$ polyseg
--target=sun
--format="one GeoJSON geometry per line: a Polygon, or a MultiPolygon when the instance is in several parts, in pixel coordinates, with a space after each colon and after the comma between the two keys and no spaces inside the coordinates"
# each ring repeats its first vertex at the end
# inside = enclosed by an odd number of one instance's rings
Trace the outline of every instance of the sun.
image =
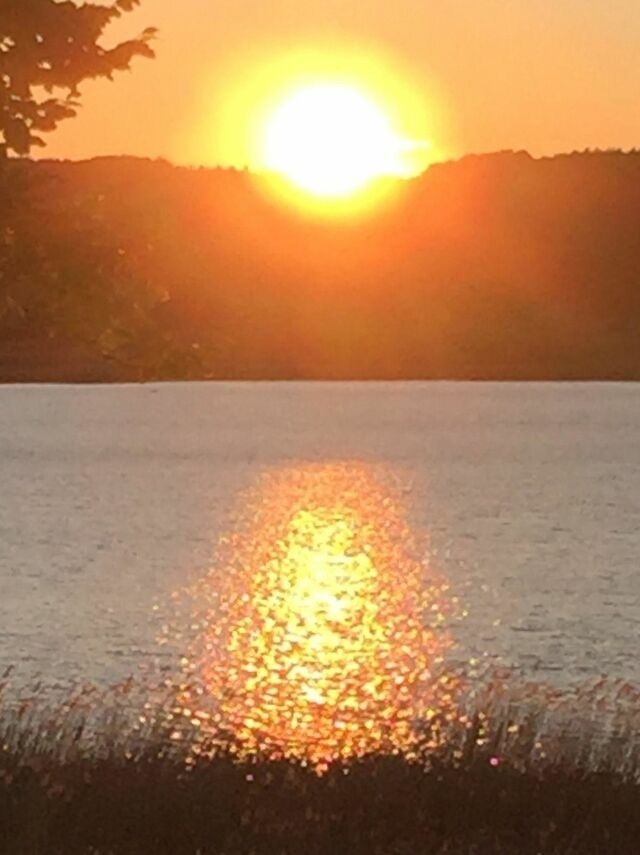
{"type": "Polygon", "coordinates": [[[322,82],[299,86],[274,106],[266,121],[263,134],[263,163],[267,170],[283,177],[297,188],[322,199],[343,199],[353,196],[377,179],[388,177],[408,177],[412,172],[411,154],[427,144],[404,139],[396,133],[387,114],[368,93],[352,85],[335,82],[322,82]]]}
{"type": "Polygon", "coordinates": [[[247,171],[249,180],[267,202],[304,218],[337,218],[354,223],[389,208],[403,198],[410,179],[424,172],[433,164],[449,158],[452,137],[448,105],[434,81],[375,44],[329,36],[277,52],[270,38],[234,54],[218,75],[207,82],[200,111],[201,120],[189,133],[189,159],[247,171]]]}

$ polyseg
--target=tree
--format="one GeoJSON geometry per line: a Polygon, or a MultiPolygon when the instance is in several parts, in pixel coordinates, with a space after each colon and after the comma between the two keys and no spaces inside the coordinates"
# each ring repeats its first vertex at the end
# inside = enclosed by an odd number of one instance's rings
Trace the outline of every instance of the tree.
{"type": "Polygon", "coordinates": [[[137,37],[111,47],[102,46],[101,40],[105,30],[112,21],[137,7],[141,0],[113,0],[107,6],[91,2],[78,5],[70,0],[0,0],[0,161],[11,152],[20,155],[28,155],[32,147],[46,145],[40,134],[53,131],[62,120],[75,116],[79,105],[79,85],[86,79],[102,77],[112,79],[114,71],[127,70],[135,56],[154,57],[151,43],[157,31],[150,27],[137,37]]]}

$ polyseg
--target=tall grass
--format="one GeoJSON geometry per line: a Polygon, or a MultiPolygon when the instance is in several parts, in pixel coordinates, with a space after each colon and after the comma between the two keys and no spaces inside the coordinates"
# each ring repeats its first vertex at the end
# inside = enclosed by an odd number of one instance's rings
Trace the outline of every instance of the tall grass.
{"type": "Polygon", "coordinates": [[[633,855],[640,852],[640,702],[637,692],[629,685],[598,680],[565,694],[529,684],[518,685],[496,674],[467,697],[467,708],[456,720],[423,727],[426,746],[436,725],[443,735],[437,747],[418,749],[414,758],[378,755],[331,764],[323,775],[299,762],[263,757],[239,759],[232,739],[212,756],[194,757],[188,724],[178,734],[172,716],[172,689],[168,685],[150,694],[131,681],[103,693],[89,687],[48,708],[37,691],[0,704],[0,852],[10,855],[133,855],[139,853],[165,855],[263,855],[339,855],[416,855],[420,853],[492,855],[501,853],[559,855],[633,855]]]}

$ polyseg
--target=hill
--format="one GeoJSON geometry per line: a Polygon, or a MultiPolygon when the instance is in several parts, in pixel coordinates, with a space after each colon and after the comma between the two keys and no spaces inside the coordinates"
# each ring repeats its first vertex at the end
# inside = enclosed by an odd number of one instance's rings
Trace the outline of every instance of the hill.
{"type": "Polygon", "coordinates": [[[432,167],[419,178],[399,183],[393,203],[366,218],[334,220],[306,218],[269,198],[247,172],[179,168],[163,162],[108,157],[86,162],[8,160],[0,174],[0,381],[94,381],[221,378],[351,378],[640,379],[640,152],[629,152],[590,152],[538,159],[521,152],[474,156],[432,167]]]}

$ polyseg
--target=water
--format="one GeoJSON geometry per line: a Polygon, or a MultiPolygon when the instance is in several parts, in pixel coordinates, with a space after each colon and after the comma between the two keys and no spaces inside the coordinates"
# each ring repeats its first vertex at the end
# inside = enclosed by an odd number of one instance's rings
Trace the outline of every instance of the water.
{"type": "Polygon", "coordinates": [[[50,687],[78,680],[115,683],[150,662],[167,668],[174,651],[158,648],[159,619],[170,609],[171,593],[195,582],[210,570],[218,538],[236,526],[239,492],[253,485],[263,469],[344,462],[355,467],[371,464],[392,470],[404,486],[411,526],[428,533],[428,562],[447,580],[468,616],[453,627],[459,659],[477,658],[508,665],[527,678],[566,686],[602,673],[640,683],[637,641],[640,631],[640,386],[633,384],[469,384],[465,383],[331,384],[266,383],[91,387],[0,387],[0,668],[15,664],[17,679],[29,681],[39,674],[50,687]]]}

